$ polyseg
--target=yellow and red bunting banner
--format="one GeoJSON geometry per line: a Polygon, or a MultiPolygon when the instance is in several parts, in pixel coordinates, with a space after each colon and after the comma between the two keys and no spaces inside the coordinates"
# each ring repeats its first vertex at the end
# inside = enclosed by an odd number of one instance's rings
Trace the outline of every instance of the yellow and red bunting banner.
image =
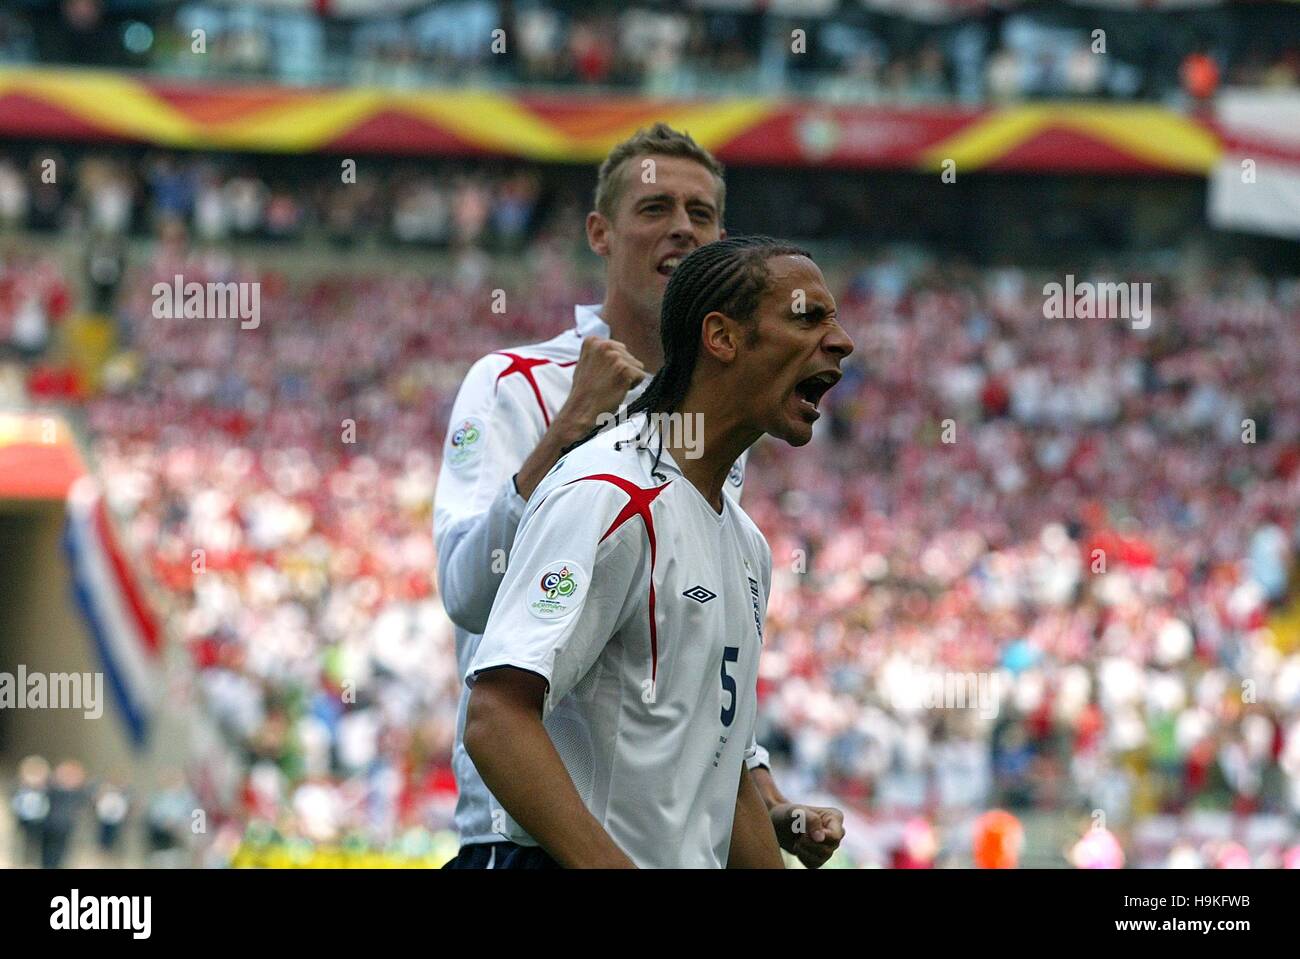
{"type": "Polygon", "coordinates": [[[726,163],[839,168],[941,170],[948,159],[961,171],[1208,174],[1223,149],[1212,120],[1141,104],[1039,103],[987,108],[839,106],[761,97],[688,101],[574,93],[568,96],[476,90],[306,89],[179,80],[106,71],[0,67],[0,137],[70,141],[143,143],[174,148],[263,152],[443,156],[506,156],[553,162],[597,163],[612,146],[638,129],[660,120],[687,131],[726,163]]]}

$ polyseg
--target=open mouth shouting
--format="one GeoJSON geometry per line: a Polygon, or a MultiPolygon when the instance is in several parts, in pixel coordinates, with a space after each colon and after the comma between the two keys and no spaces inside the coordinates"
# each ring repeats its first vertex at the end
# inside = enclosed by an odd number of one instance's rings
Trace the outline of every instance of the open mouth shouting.
{"type": "Polygon", "coordinates": [[[681,262],[687,256],[687,251],[678,251],[666,255],[659,260],[656,270],[659,274],[669,278],[681,262]]]}
{"type": "Polygon", "coordinates": [[[843,377],[840,371],[833,369],[823,371],[798,382],[794,389],[794,394],[800,414],[811,423],[820,417],[818,406],[824,394],[843,377]]]}

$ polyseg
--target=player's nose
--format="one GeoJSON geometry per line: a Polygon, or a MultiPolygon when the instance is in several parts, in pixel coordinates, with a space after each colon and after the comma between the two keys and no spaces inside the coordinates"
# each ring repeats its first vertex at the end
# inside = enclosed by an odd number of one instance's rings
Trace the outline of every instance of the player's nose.
{"type": "Polygon", "coordinates": [[[698,240],[696,233],[696,225],[684,205],[677,205],[674,210],[669,233],[670,238],[679,241],[690,241],[694,242],[698,240]]]}
{"type": "Polygon", "coordinates": [[[855,347],[852,339],[838,322],[834,322],[830,330],[823,339],[821,345],[824,350],[834,355],[841,360],[851,354],[855,347]]]}

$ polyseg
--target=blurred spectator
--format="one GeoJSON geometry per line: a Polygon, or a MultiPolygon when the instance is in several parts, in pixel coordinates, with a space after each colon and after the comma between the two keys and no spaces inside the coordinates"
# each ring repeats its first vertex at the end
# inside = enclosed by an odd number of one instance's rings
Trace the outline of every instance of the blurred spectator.
{"type": "Polygon", "coordinates": [[[129,810],[129,802],[125,793],[120,787],[112,783],[105,783],[100,788],[96,797],[94,811],[97,824],[97,839],[100,850],[106,855],[114,856],[118,854],[121,843],[122,828],[129,810]]]}
{"type": "Polygon", "coordinates": [[[47,761],[38,756],[29,756],[21,761],[18,771],[18,784],[11,801],[17,829],[14,846],[19,851],[18,866],[34,866],[41,862],[43,838],[51,808],[50,795],[50,769],[47,761]]]}
{"type": "Polygon", "coordinates": [[[153,200],[154,214],[158,221],[187,221],[195,200],[195,172],[193,167],[179,161],[168,155],[161,155],[154,160],[149,169],[149,183],[153,200]]]}
{"type": "Polygon", "coordinates": [[[27,184],[21,172],[7,158],[0,161],[0,227],[11,229],[25,223],[28,214],[29,194],[27,184]]]}
{"type": "Polygon", "coordinates": [[[1090,826],[1070,850],[1069,859],[1076,868],[1085,869],[1115,869],[1124,868],[1125,858],[1121,845],[1112,832],[1102,827],[1090,826]]]}
{"type": "Polygon", "coordinates": [[[195,822],[196,802],[182,775],[173,772],[165,776],[161,786],[148,801],[145,811],[149,863],[150,867],[172,867],[184,865],[184,857],[195,822]]]}
{"type": "Polygon", "coordinates": [[[1204,101],[1209,99],[1217,92],[1220,76],[1219,66],[1211,55],[1202,51],[1194,51],[1185,57],[1180,67],[1180,78],[1184,91],[1196,101],[1204,101]]]}
{"type": "Polygon", "coordinates": [[[988,869],[1012,869],[1017,868],[1024,841],[1023,828],[1014,815],[1002,810],[993,810],[981,815],[975,822],[973,829],[973,858],[977,867],[988,869]]]}
{"type": "Polygon", "coordinates": [[[41,848],[41,866],[47,869],[63,867],[66,858],[69,841],[77,827],[79,817],[87,800],[85,771],[81,764],[74,760],[65,760],[56,766],[48,792],[49,810],[44,823],[41,848]]]}

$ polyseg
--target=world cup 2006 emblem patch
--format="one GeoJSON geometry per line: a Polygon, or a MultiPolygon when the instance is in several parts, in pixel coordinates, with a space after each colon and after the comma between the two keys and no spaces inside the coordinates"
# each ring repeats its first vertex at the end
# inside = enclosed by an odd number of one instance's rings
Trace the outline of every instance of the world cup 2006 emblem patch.
{"type": "Polygon", "coordinates": [[[528,602],[529,611],[535,616],[542,619],[553,619],[565,616],[577,608],[581,591],[587,580],[585,572],[577,564],[570,561],[561,561],[549,565],[539,572],[528,602]]]}
{"type": "Polygon", "coordinates": [[[448,438],[447,462],[452,469],[461,469],[471,464],[480,457],[484,443],[483,439],[484,429],[483,425],[477,418],[469,417],[462,421],[452,432],[448,438]]]}

